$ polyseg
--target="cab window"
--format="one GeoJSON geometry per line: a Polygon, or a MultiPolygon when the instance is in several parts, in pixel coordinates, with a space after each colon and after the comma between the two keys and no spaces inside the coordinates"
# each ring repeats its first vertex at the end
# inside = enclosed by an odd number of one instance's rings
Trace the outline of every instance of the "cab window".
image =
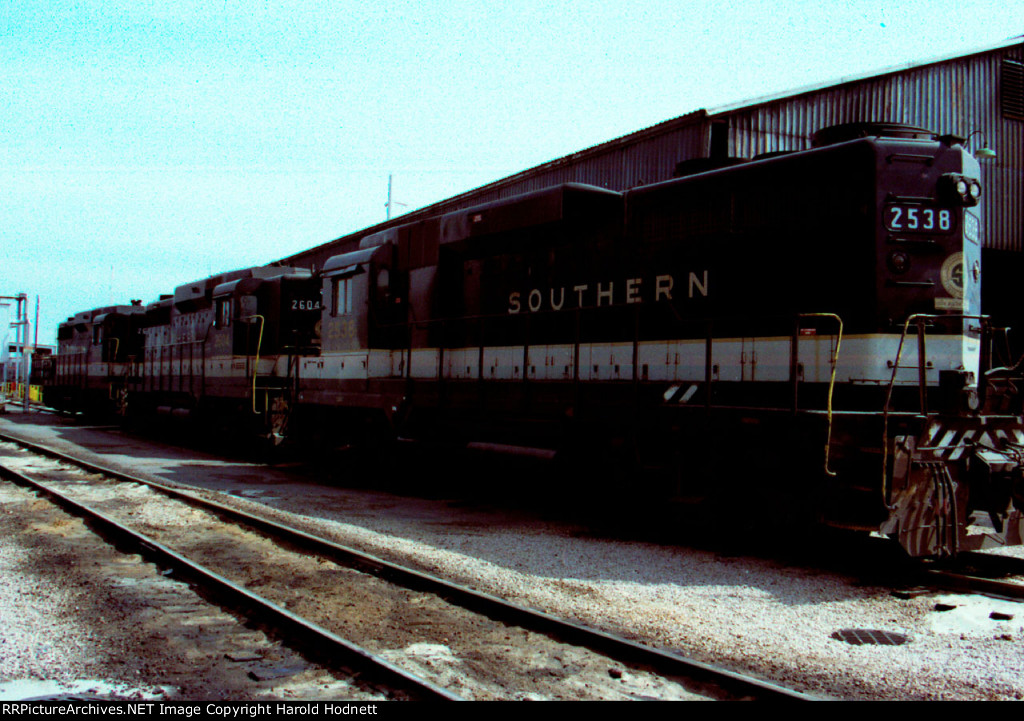
{"type": "Polygon", "coordinates": [[[341,278],[335,278],[332,287],[332,303],[333,315],[347,315],[353,311],[353,285],[354,279],[350,277],[345,277],[341,278]]]}
{"type": "Polygon", "coordinates": [[[230,298],[222,298],[216,300],[215,319],[215,328],[225,328],[230,325],[232,304],[230,298]]]}

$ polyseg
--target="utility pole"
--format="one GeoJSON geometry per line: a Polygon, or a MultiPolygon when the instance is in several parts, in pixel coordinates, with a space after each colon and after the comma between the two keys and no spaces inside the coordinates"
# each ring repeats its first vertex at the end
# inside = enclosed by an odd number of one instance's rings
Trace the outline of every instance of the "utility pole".
{"type": "Polygon", "coordinates": [[[31,356],[29,344],[29,338],[30,326],[28,318],[28,296],[24,293],[20,293],[20,303],[22,310],[22,359],[23,397],[23,412],[27,414],[30,409],[30,366],[31,356]]]}
{"type": "MultiPolygon", "coordinates": [[[[9,328],[3,332],[3,346],[0,350],[0,364],[2,364],[2,386],[0,386],[0,405],[6,401],[8,377],[8,367],[10,360],[9,333],[9,328]]],[[[10,307],[10,302],[0,302],[0,308],[6,308],[10,307]]]]}
{"type": "Polygon", "coordinates": [[[25,413],[29,413],[30,399],[29,377],[30,373],[30,352],[28,346],[28,341],[30,326],[28,319],[28,299],[27,294],[21,293],[16,296],[0,296],[0,300],[15,300],[17,304],[17,320],[10,325],[16,327],[18,331],[16,343],[21,349],[21,379],[24,391],[23,400],[23,409],[25,413]]]}
{"type": "Polygon", "coordinates": [[[386,208],[386,219],[391,220],[392,206],[397,205],[407,207],[404,203],[396,203],[392,200],[393,180],[393,175],[389,173],[388,182],[388,190],[386,208]]]}

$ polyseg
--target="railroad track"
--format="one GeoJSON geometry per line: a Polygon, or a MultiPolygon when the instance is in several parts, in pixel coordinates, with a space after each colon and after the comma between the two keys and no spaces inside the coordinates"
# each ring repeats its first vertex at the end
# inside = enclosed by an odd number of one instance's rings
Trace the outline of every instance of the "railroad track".
{"type": "MultiPolygon", "coordinates": [[[[424,669],[438,699],[446,693],[471,698],[687,698],[809,700],[813,698],[774,683],[696,661],[546,614],[352,549],[280,523],[177,488],[100,467],[10,436],[5,439],[101,476],[106,498],[116,497],[115,506],[125,506],[130,493],[115,484],[141,484],[181,503],[255,530],[291,550],[291,561],[280,560],[283,547],[275,546],[274,564],[314,564],[313,571],[289,571],[295,580],[284,594],[276,588],[278,610],[271,612],[294,629],[297,617],[312,616],[312,626],[323,625],[330,635],[348,635],[355,628],[369,646],[429,647],[436,651],[447,646],[460,647],[463,660],[442,669],[424,669]],[[339,621],[339,613],[346,603],[358,609],[347,617],[378,616],[377,624],[339,621]],[[323,578],[336,579],[332,589],[343,596],[342,607],[324,597],[323,578]],[[385,631],[389,641],[374,637],[385,631]],[[389,607],[389,615],[378,612],[389,607]]],[[[270,552],[265,549],[246,559],[234,557],[227,564],[230,568],[248,567],[250,572],[230,581],[241,590],[226,592],[235,604],[251,596],[254,585],[269,592],[276,583],[260,570],[270,552]]],[[[221,553],[230,544],[241,548],[257,542],[238,540],[237,531],[230,532],[231,541],[198,540],[193,546],[216,546],[221,553]]],[[[187,555],[156,538],[148,541],[151,546],[167,545],[169,554],[187,555]]],[[[408,662],[388,650],[388,663],[396,666],[408,662]]],[[[88,485],[79,480],[66,482],[80,492],[88,485]]],[[[366,656],[382,656],[379,649],[366,651],[366,656]]],[[[144,503],[153,506],[152,496],[144,503]]]]}
{"type": "Polygon", "coordinates": [[[1017,600],[1024,600],[1024,559],[973,552],[962,554],[955,568],[928,570],[925,576],[930,584],[954,591],[979,593],[1017,600]],[[1016,576],[1015,581],[1007,576],[1016,576]]]}
{"type": "Polygon", "coordinates": [[[407,698],[421,700],[462,700],[458,696],[394,665],[323,627],[230,580],[213,569],[186,556],[99,510],[73,498],[73,489],[56,487],[73,485],[52,478],[50,483],[40,481],[38,472],[29,474],[18,472],[0,461],[0,476],[44,495],[65,511],[84,520],[100,534],[126,552],[138,554],[163,568],[172,570],[178,578],[189,583],[234,612],[240,612],[263,629],[286,641],[288,645],[301,651],[309,659],[324,666],[347,673],[363,674],[388,697],[407,698]]]}

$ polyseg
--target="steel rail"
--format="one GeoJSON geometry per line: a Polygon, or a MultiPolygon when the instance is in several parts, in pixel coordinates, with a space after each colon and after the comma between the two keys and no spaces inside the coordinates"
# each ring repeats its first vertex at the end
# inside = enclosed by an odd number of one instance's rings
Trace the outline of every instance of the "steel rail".
{"type": "Polygon", "coordinates": [[[959,559],[988,573],[999,573],[1007,575],[1019,575],[1024,576],[1024,558],[1013,556],[1005,556],[975,551],[961,553],[959,559]]]}
{"type": "Polygon", "coordinates": [[[939,570],[929,570],[926,575],[931,584],[948,590],[959,591],[969,591],[1012,599],[1024,600],[1024,584],[1008,581],[986,578],[955,572],[939,570]]]}
{"type": "Polygon", "coordinates": [[[756,699],[806,701],[823,699],[761,679],[658,649],[472,589],[435,576],[412,569],[273,521],[195,495],[187,491],[79,459],[60,451],[1,432],[0,439],[16,443],[31,450],[103,475],[148,486],[173,497],[242,522],[268,535],[329,559],[403,585],[435,594],[451,602],[476,612],[600,652],[619,661],[648,665],[664,675],[680,675],[701,683],[713,684],[735,697],[756,699]]]}
{"type": "Polygon", "coordinates": [[[228,608],[242,611],[247,617],[281,636],[288,644],[298,646],[307,657],[336,668],[343,663],[365,672],[379,683],[405,691],[417,699],[456,701],[462,698],[390,663],[361,647],[325,629],[238,585],[146,536],[130,529],[97,510],[76,501],[54,489],[0,463],[0,476],[45,495],[59,506],[93,525],[98,532],[118,545],[125,546],[156,563],[173,569],[183,577],[209,591],[228,608]]]}
{"type": "Polygon", "coordinates": [[[955,566],[929,569],[924,574],[929,584],[947,590],[962,592],[972,592],[1014,600],[1024,600],[1024,584],[1019,581],[1005,580],[1004,576],[1024,576],[1024,558],[985,553],[978,551],[971,551],[958,554],[955,566]]]}

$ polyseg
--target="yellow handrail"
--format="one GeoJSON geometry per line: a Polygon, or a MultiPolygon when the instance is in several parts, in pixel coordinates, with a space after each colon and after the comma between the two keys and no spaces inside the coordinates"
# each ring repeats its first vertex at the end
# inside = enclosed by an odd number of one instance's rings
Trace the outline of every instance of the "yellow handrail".
{"type": "Polygon", "coordinates": [[[843,321],[837,314],[829,313],[803,313],[799,317],[822,317],[835,319],[839,326],[827,398],[827,429],[824,453],[824,468],[826,475],[835,477],[836,473],[829,468],[830,448],[833,420],[833,395],[843,331],[843,321]]]}
{"type": "Polygon", "coordinates": [[[264,325],[265,321],[263,315],[253,315],[238,320],[247,320],[258,319],[260,322],[260,326],[253,370],[252,385],[252,406],[254,414],[260,414],[256,407],[256,381],[258,370],[259,357],[261,348],[264,325]]]}

